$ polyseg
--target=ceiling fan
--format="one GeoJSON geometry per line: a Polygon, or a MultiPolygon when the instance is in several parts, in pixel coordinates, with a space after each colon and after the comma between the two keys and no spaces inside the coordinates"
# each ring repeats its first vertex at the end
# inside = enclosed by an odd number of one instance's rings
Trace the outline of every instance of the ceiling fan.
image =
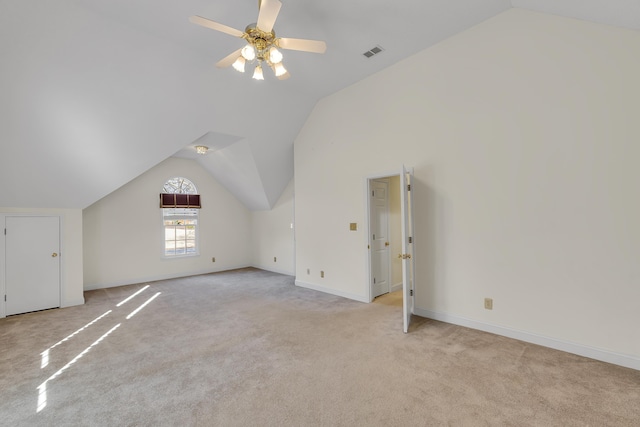
{"type": "Polygon", "coordinates": [[[193,16],[189,18],[192,23],[247,40],[247,45],[235,51],[215,64],[219,68],[224,68],[232,65],[238,72],[244,72],[246,62],[257,62],[252,78],[259,80],[264,80],[262,66],[263,62],[274,71],[277,78],[281,80],[287,79],[290,75],[282,63],[283,55],[277,48],[317,53],[325,53],[327,44],[323,41],[288,38],[277,38],[273,28],[282,4],[279,0],[259,0],[259,11],[257,23],[250,24],[245,28],[244,32],[199,16],[193,16]]]}

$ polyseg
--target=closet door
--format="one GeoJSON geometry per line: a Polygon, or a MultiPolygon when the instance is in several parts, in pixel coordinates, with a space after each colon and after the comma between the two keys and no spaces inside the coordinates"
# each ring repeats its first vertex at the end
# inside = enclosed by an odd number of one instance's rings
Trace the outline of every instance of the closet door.
{"type": "Polygon", "coordinates": [[[51,308],[60,307],[60,217],[36,216],[7,216],[5,222],[6,235],[5,240],[5,257],[6,315],[10,315],[51,308]]]}

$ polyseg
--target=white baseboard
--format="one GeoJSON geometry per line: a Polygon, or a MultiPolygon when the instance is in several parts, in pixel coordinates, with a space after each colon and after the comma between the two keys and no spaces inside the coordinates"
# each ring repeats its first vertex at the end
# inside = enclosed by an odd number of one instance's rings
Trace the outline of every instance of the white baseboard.
{"type": "Polygon", "coordinates": [[[371,302],[367,300],[366,296],[354,294],[320,286],[298,280],[296,280],[294,285],[301,287],[310,289],[334,295],[358,301],[361,302],[368,303],[371,302]]]}
{"type": "Polygon", "coordinates": [[[163,275],[151,276],[140,278],[122,280],[113,282],[92,284],[85,284],[84,291],[94,290],[136,284],[151,282],[155,281],[172,279],[213,273],[237,269],[251,267],[246,265],[230,267],[225,267],[217,269],[207,269],[188,272],[167,274],[163,275]]]}
{"type": "Polygon", "coordinates": [[[282,269],[264,266],[254,264],[252,267],[259,269],[276,273],[291,276],[295,276],[295,271],[289,271],[282,269]]]}
{"type": "Polygon", "coordinates": [[[413,313],[419,316],[487,332],[539,345],[609,363],[637,370],[640,370],[640,358],[583,345],[535,334],[506,327],[483,322],[445,313],[425,309],[415,308],[413,313]]]}
{"type": "Polygon", "coordinates": [[[391,286],[390,292],[393,292],[402,290],[403,285],[401,281],[400,283],[395,284],[391,286]]]}

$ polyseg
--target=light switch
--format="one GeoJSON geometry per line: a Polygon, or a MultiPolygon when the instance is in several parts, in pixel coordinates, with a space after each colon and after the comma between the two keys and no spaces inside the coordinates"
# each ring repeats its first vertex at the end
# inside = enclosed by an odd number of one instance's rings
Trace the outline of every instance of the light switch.
{"type": "Polygon", "coordinates": [[[350,223],[350,231],[357,231],[357,223],[350,223]]]}

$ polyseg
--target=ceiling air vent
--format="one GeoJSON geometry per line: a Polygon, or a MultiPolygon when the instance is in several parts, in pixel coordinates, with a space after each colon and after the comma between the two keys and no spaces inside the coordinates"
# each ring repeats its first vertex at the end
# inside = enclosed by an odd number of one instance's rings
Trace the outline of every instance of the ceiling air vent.
{"type": "Polygon", "coordinates": [[[384,50],[383,48],[379,46],[375,46],[375,47],[363,53],[363,54],[366,58],[370,58],[384,50]]]}

